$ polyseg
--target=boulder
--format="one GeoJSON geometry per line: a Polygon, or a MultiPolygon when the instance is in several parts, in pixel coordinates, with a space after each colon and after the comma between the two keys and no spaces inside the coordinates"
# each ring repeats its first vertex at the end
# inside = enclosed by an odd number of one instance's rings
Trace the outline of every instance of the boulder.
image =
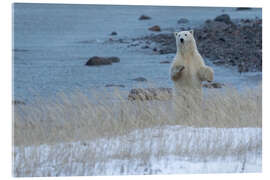
{"type": "Polygon", "coordinates": [[[121,84],[106,84],[105,87],[119,87],[124,88],[125,86],[121,84]]]}
{"type": "Polygon", "coordinates": [[[176,22],[179,24],[184,24],[189,22],[189,20],[185,18],[181,18],[176,22]]]}
{"type": "Polygon", "coordinates": [[[245,7],[239,7],[235,9],[238,11],[247,10],[251,10],[253,8],[245,7]]]}
{"type": "Polygon", "coordinates": [[[231,20],[229,15],[227,14],[223,14],[221,15],[216,17],[214,20],[219,22],[223,22],[227,24],[233,24],[231,20]]]}
{"type": "Polygon", "coordinates": [[[141,47],[142,49],[146,49],[151,48],[147,45],[141,47]]]}
{"type": "Polygon", "coordinates": [[[15,52],[28,52],[30,50],[24,49],[18,49],[16,48],[12,50],[15,52]]]}
{"type": "Polygon", "coordinates": [[[203,87],[208,88],[223,88],[221,87],[226,86],[222,83],[214,82],[210,82],[212,83],[203,84],[203,87]]]}
{"type": "Polygon", "coordinates": [[[166,61],[161,61],[160,64],[170,64],[171,62],[172,61],[164,60],[166,61]]]}
{"type": "Polygon", "coordinates": [[[128,100],[167,100],[172,98],[172,89],[170,88],[138,88],[134,89],[131,89],[128,96],[128,100]]]}
{"type": "Polygon", "coordinates": [[[87,61],[85,65],[90,66],[108,65],[110,65],[115,62],[119,62],[121,60],[117,57],[102,57],[94,56],[92,57],[87,61]]]}
{"type": "Polygon", "coordinates": [[[11,102],[15,105],[25,105],[26,103],[22,101],[18,100],[14,100],[11,102]]]}
{"type": "Polygon", "coordinates": [[[108,65],[112,64],[112,61],[106,58],[102,57],[101,57],[96,56],[92,57],[87,61],[85,65],[90,66],[95,66],[104,65],[108,65]]]}
{"type": "Polygon", "coordinates": [[[151,30],[149,31],[154,31],[158,32],[162,30],[161,29],[160,26],[156,25],[154,26],[153,26],[147,29],[151,30]]]}
{"type": "Polygon", "coordinates": [[[110,35],[115,36],[113,35],[117,35],[117,32],[113,31],[110,35]]]}
{"type": "Polygon", "coordinates": [[[139,20],[148,20],[152,18],[146,15],[141,15],[139,18],[139,20]]]}
{"type": "Polygon", "coordinates": [[[139,78],[135,78],[131,80],[143,82],[147,81],[147,79],[143,77],[137,77],[139,78]]]}

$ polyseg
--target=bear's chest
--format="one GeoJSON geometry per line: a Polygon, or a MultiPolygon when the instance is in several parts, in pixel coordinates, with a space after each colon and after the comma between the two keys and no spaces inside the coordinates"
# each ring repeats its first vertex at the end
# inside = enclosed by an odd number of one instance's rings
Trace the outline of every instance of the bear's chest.
{"type": "Polygon", "coordinates": [[[182,75],[180,80],[182,81],[186,81],[186,83],[191,83],[192,85],[194,81],[198,81],[197,74],[197,69],[193,67],[189,67],[187,65],[183,71],[183,75],[182,75]]]}
{"type": "Polygon", "coordinates": [[[189,77],[195,77],[197,73],[199,67],[197,63],[193,60],[194,61],[187,59],[189,60],[183,61],[183,65],[185,68],[183,72],[183,75],[189,77]]]}
{"type": "Polygon", "coordinates": [[[180,76],[178,83],[179,82],[180,84],[189,85],[196,85],[196,87],[199,83],[199,79],[197,75],[197,73],[199,69],[198,63],[197,65],[196,62],[189,60],[186,61],[182,61],[181,65],[183,65],[185,67],[183,71],[182,72],[181,78],[180,76]]]}

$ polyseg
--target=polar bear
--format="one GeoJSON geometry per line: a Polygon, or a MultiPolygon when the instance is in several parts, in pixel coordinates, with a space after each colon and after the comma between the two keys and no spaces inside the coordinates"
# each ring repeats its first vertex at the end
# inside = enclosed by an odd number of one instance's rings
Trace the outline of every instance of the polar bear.
{"type": "Polygon", "coordinates": [[[205,63],[203,59],[198,51],[196,43],[193,34],[194,36],[193,30],[188,31],[183,31],[174,33],[176,40],[176,44],[177,50],[176,55],[171,65],[170,70],[170,77],[174,84],[174,96],[186,96],[187,94],[194,99],[202,100],[202,81],[206,81],[210,82],[213,81],[214,75],[213,69],[210,67],[205,65],[205,63]]]}

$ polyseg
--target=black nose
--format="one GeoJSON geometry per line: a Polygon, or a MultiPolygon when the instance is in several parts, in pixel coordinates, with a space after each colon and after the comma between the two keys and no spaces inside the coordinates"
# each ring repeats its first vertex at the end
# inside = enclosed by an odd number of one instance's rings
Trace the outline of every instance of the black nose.
{"type": "Polygon", "coordinates": [[[180,40],[182,44],[184,41],[184,39],[182,38],[180,40]]]}

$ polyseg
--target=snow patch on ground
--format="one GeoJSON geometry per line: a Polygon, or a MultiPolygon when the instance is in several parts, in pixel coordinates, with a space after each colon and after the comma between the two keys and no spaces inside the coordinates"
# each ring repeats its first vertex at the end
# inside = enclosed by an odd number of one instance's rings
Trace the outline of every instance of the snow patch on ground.
{"type": "Polygon", "coordinates": [[[177,126],[163,126],[160,127],[136,130],[124,136],[98,139],[94,141],[85,141],[47,145],[20,147],[14,147],[14,159],[13,164],[14,176],[65,176],[98,175],[123,175],[156,174],[202,173],[224,173],[261,172],[261,168],[262,164],[261,159],[261,128],[197,128],[177,126]]]}

